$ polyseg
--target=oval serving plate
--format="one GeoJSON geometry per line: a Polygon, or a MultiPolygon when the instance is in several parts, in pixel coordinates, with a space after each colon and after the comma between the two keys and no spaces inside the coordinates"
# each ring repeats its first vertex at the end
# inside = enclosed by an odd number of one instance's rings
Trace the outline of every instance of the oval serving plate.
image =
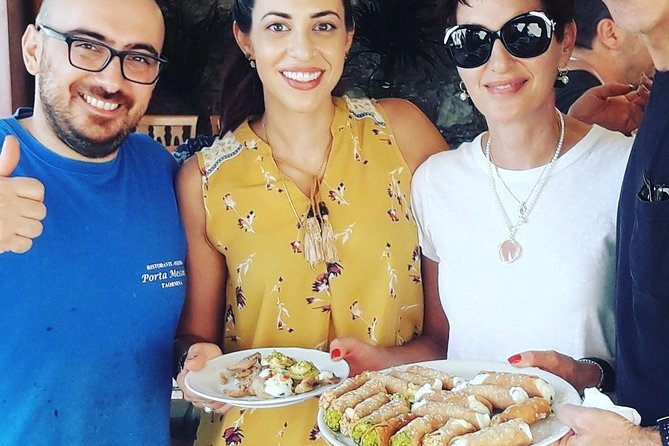
{"type": "MultiPolygon", "coordinates": [[[[552,405],[554,411],[563,404],[570,404],[581,405],[581,399],[578,393],[568,382],[557,376],[536,368],[529,368],[519,369],[505,363],[497,362],[449,360],[419,362],[420,365],[449,373],[462,378],[471,379],[481,371],[490,371],[529,374],[541,377],[555,388],[555,399],[552,405]]],[[[534,440],[533,446],[546,446],[551,445],[569,432],[569,428],[561,423],[553,413],[547,418],[532,425],[531,429],[534,440]]],[[[357,446],[352,439],[338,432],[334,432],[325,425],[323,410],[318,411],[318,426],[323,437],[333,446],[357,446]]],[[[401,370],[407,365],[394,367],[401,370]]]]}
{"type": "Polygon", "coordinates": [[[277,351],[298,361],[304,360],[311,361],[321,371],[330,371],[342,380],[347,379],[349,372],[349,365],[344,361],[332,361],[328,353],[319,350],[289,347],[274,347],[243,350],[223,355],[208,361],[202,370],[190,372],[186,375],[185,382],[186,388],[194,394],[202,398],[225,403],[238,407],[249,408],[271,408],[291,405],[319,395],[335,385],[327,385],[319,386],[310,391],[301,394],[269,399],[263,399],[256,396],[249,396],[236,398],[227,396],[223,393],[225,389],[232,389],[235,385],[232,381],[224,385],[221,379],[221,373],[231,374],[226,368],[237,363],[242,359],[256,352],[261,354],[263,358],[275,351],[277,351]]]}

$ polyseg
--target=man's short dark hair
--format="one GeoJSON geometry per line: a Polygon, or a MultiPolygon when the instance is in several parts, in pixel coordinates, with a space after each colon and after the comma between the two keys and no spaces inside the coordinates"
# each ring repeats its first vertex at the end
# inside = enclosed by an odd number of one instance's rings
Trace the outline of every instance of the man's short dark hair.
{"type": "Polygon", "coordinates": [[[611,15],[608,9],[602,0],[576,0],[575,5],[575,20],[577,27],[577,33],[575,42],[575,46],[590,49],[592,49],[594,39],[597,33],[597,27],[600,21],[604,19],[610,19],[611,15]]]}

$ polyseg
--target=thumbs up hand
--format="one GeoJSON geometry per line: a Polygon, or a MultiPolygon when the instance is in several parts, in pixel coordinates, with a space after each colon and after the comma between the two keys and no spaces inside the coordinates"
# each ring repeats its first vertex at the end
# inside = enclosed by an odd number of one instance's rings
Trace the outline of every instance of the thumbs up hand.
{"type": "Polygon", "coordinates": [[[34,238],[38,237],[43,231],[42,221],[46,215],[46,208],[43,202],[44,198],[44,186],[40,181],[30,178],[12,177],[10,176],[17,167],[20,157],[20,148],[19,141],[13,136],[6,136],[0,154],[0,254],[9,251],[16,253],[24,253],[31,249],[34,238]]]}

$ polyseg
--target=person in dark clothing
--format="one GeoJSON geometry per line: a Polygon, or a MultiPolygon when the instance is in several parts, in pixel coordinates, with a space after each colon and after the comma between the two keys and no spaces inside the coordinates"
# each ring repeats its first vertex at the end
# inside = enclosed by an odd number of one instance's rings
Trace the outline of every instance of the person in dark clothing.
{"type": "Polygon", "coordinates": [[[556,106],[562,113],[568,113],[569,109],[574,102],[590,88],[602,85],[602,83],[597,77],[586,70],[578,69],[569,72],[569,82],[564,85],[557,84],[555,88],[556,100],[556,106]]]}
{"type": "Polygon", "coordinates": [[[580,0],[575,3],[575,21],[577,25],[577,33],[574,51],[569,63],[569,82],[563,86],[560,82],[556,88],[556,105],[562,112],[567,113],[572,104],[586,91],[595,86],[612,83],[631,84],[639,84],[642,75],[650,76],[654,71],[653,64],[640,36],[621,28],[612,18],[608,9],[602,0],[580,0]]]}
{"type": "Polygon", "coordinates": [[[657,71],[645,116],[632,149],[622,188],[618,214],[616,295],[617,301],[617,392],[619,404],[635,407],[641,414],[643,427],[634,426],[621,417],[606,411],[566,406],[558,413],[561,420],[572,427],[574,434],[562,440],[561,445],[658,445],[669,446],[669,382],[665,376],[669,366],[669,234],[666,228],[669,221],[669,82],[669,41],[665,38],[669,30],[669,0],[606,0],[614,19],[628,30],[641,33],[657,71]]]}

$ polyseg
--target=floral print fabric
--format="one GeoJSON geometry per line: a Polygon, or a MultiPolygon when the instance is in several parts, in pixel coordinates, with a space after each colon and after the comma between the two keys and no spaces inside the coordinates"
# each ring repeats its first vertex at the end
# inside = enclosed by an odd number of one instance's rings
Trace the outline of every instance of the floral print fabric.
{"type": "MultiPolygon", "coordinates": [[[[386,346],[401,345],[421,333],[423,318],[422,288],[417,233],[409,204],[411,174],[401,155],[381,109],[374,100],[334,98],[336,110],[332,126],[333,144],[321,183],[319,200],[325,203],[334,232],[340,261],[310,267],[303,254],[305,216],[311,200],[277,168],[269,146],[254,133],[246,122],[197,154],[203,181],[203,198],[208,213],[207,232],[209,240],[226,258],[228,273],[226,296],[224,353],[256,347],[295,346],[327,351],[329,341],[338,336],[351,335],[375,345],[386,346]]],[[[314,399],[295,406],[274,409],[232,410],[223,417],[203,415],[196,445],[300,445],[325,444],[316,426],[317,403],[314,399]]]]}

